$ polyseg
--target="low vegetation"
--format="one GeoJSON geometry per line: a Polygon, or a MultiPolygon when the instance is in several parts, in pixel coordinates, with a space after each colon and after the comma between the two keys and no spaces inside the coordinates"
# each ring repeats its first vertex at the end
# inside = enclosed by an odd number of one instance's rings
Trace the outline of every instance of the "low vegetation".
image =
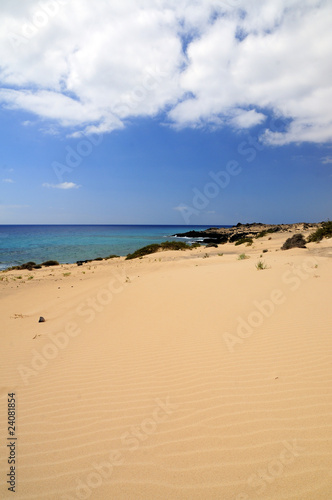
{"type": "Polygon", "coordinates": [[[54,266],[58,266],[59,264],[59,262],[54,260],[49,260],[44,262],[40,265],[43,266],[47,267],[54,266]]]}
{"type": "Polygon", "coordinates": [[[239,255],[238,260],[244,260],[249,258],[250,257],[245,254],[243,253],[239,255]]]}
{"type": "Polygon", "coordinates": [[[278,226],[271,228],[262,231],[256,235],[256,238],[260,238],[264,237],[268,234],[270,233],[274,233],[280,231],[280,227],[278,226]]]}
{"type": "Polygon", "coordinates": [[[184,242],[180,241],[167,241],[162,243],[161,242],[160,247],[164,250],[183,250],[192,248],[191,246],[184,242]]]}
{"type": "Polygon", "coordinates": [[[296,234],[291,237],[287,239],[281,248],[283,250],[287,250],[293,248],[306,248],[304,236],[301,234],[296,234]]]}
{"type": "Polygon", "coordinates": [[[184,242],[178,241],[167,241],[160,244],[151,244],[141,248],[132,253],[127,255],[126,260],[138,258],[142,258],[143,256],[155,253],[159,251],[168,250],[181,250],[190,249],[193,247],[184,242]]]}
{"type": "Polygon", "coordinates": [[[245,237],[240,239],[235,242],[235,246],[242,245],[240,244],[245,244],[246,242],[247,246],[251,246],[253,243],[253,239],[250,237],[245,237]]]}
{"type": "Polygon", "coordinates": [[[256,264],[256,269],[258,270],[262,270],[267,269],[267,267],[265,263],[261,260],[259,260],[256,264]]]}
{"type": "Polygon", "coordinates": [[[308,242],[316,242],[320,241],[324,238],[331,238],[332,236],[332,221],[325,221],[324,223],[323,221],[321,227],[317,229],[314,233],[310,234],[308,238],[308,242]]]}
{"type": "Polygon", "coordinates": [[[25,263],[21,265],[11,267],[9,270],[28,270],[30,271],[36,268],[36,266],[37,266],[35,262],[30,261],[30,262],[25,263]]]}

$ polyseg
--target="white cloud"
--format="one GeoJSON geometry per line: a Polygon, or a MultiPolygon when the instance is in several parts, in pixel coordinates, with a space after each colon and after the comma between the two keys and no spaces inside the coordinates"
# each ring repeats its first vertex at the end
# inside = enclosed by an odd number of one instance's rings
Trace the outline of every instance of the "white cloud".
{"type": "Polygon", "coordinates": [[[2,182],[7,183],[15,183],[13,182],[15,181],[10,178],[9,178],[2,179],[2,182]]]}
{"type": "Polygon", "coordinates": [[[332,164],[332,156],[326,156],[321,158],[321,163],[324,164],[332,164]]]}
{"type": "Polygon", "coordinates": [[[3,87],[0,91],[0,101],[9,108],[27,111],[58,126],[69,128],[69,134],[77,136],[81,133],[103,133],[124,127],[131,117],[152,117],[164,112],[174,127],[227,126],[243,129],[258,125],[262,126],[262,137],[266,143],[278,145],[302,141],[323,142],[332,140],[332,60],[330,56],[332,3],[321,0],[175,0],[127,0],[123,2],[90,2],[86,0],[53,0],[53,13],[45,9],[46,2],[27,0],[22,4],[3,0],[0,7],[0,81],[3,87]],[[265,117],[272,113],[283,119],[286,126],[276,130],[265,117]]]}
{"type": "Polygon", "coordinates": [[[183,205],[179,205],[181,206],[173,207],[173,209],[177,211],[182,212],[184,211],[185,213],[189,208],[190,207],[183,205]]]}
{"type": "Polygon", "coordinates": [[[256,112],[255,110],[246,111],[242,111],[238,110],[237,111],[234,117],[231,121],[237,128],[242,129],[249,128],[256,125],[260,124],[266,120],[266,116],[264,114],[256,112]]]}
{"type": "Polygon", "coordinates": [[[62,182],[64,183],[55,184],[43,183],[42,187],[51,188],[66,190],[71,189],[77,189],[81,187],[81,186],[76,184],[72,182],[62,182]]]}

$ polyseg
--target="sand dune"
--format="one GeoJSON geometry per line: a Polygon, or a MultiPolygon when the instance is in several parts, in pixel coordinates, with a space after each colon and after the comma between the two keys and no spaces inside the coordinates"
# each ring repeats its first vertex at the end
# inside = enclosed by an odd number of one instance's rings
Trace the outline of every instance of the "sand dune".
{"type": "MultiPolygon", "coordinates": [[[[286,235],[273,234],[272,239],[256,240],[253,247],[220,245],[218,249],[199,249],[183,252],[163,252],[132,261],[120,259],[78,267],[70,265],[30,272],[14,271],[2,274],[9,281],[1,281],[1,428],[2,444],[7,440],[7,393],[15,392],[17,414],[16,444],[17,460],[16,499],[158,499],[295,500],[330,499],[332,495],[332,312],[331,304],[332,258],[331,240],[309,245],[307,249],[278,251],[286,235]],[[268,268],[258,272],[255,266],[263,249],[270,250],[262,256],[268,268]],[[243,251],[251,258],[237,260],[243,251]],[[39,316],[45,316],[45,323],[38,323],[39,316]]],[[[8,449],[1,445],[0,498],[13,498],[6,482],[8,449]]]]}

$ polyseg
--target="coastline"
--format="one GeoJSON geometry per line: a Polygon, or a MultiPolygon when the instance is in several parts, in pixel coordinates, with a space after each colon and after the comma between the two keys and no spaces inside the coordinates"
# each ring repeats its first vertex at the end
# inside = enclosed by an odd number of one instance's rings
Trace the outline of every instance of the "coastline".
{"type": "Polygon", "coordinates": [[[112,254],[124,256],[147,244],[160,243],[168,239],[172,239],[171,235],[176,232],[192,229],[201,230],[209,226],[202,226],[132,225],[26,225],[20,226],[0,226],[0,270],[7,269],[12,266],[19,265],[32,261],[38,264],[50,260],[55,260],[62,264],[69,263],[74,263],[79,260],[91,260],[112,254]]]}
{"type": "MultiPolygon", "coordinates": [[[[226,498],[232,500],[255,498],[260,495],[270,500],[282,500],[286,495],[297,500],[328,499],[331,491],[331,386],[329,382],[332,341],[331,283],[332,275],[332,239],[307,244],[307,248],[279,249],[287,238],[297,233],[296,229],[291,232],[276,232],[254,240],[251,246],[230,244],[179,251],[161,251],[132,261],[121,257],[106,261],[96,261],[80,266],[69,264],[29,271],[6,271],[0,284],[2,329],[1,344],[1,375],[5,392],[15,392],[18,406],[18,498],[76,499],[85,494],[87,498],[139,498],[150,500],[160,497],[173,499],[226,498]],[[256,270],[258,260],[265,261],[266,269],[256,270]],[[40,316],[45,318],[45,323],[37,323],[40,316]],[[245,253],[249,258],[239,259],[245,253]]],[[[0,497],[7,498],[4,480],[5,465],[1,469],[0,497]]],[[[7,429],[3,426],[2,433],[5,439],[7,429]]]]}
{"type": "MultiPolygon", "coordinates": [[[[209,246],[213,244],[217,245],[224,244],[228,242],[235,243],[244,238],[258,238],[268,233],[272,234],[276,232],[284,233],[289,232],[304,232],[309,233],[321,227],[322,223],[310,223],[276,224],[253,223],[243,224],[239,223],[234,226],[213,227],[202,230],[191,230],[183,233],[179,232],[169,235],[168,238],[184,240],[190,240],[192,243],[199,242],[203,245],[209,246]]],[[[56,262],[65,265],[61,258],[59,262],[53,256],[49,256],[45,263],[33,262],[31,260],[24,263],[2,269],[0,271],[17,270],[23,270],[28,263],[30,268],[44,266],[48,267],[48,262],[56,262]]],[[[108,254],[107,256],[91,258],[86,259],[84,255],[75,261],[65,263],[67,264],[76,264],[89,263],[103,260],[107,260],[117,257],[126,257],[129,253],[124,255],[108,254]]],[[[134,253],[139,249],[135,248],[132,252],[134,253]]],[[[155,244],[154,240],[149,244],[155,244]]],[[[172,226],[164,226],[167,227],[174,227],[172,226]]]]}

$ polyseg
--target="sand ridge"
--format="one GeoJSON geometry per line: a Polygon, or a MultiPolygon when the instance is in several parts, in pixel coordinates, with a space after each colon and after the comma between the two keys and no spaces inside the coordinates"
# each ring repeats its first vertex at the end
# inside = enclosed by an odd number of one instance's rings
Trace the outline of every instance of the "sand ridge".
{"type": "MultiPolygon", "coordinates": [[[[28,272],[16,270],[1,274],[9,280],[0,282],[1,304],[1,441],[7,438],[6,412],[7,392],[15,392],[17,403],[17,488],[15,499],[103,499],[108,498],[154,500],[158,498],[249,500],[256,499],[289,500],[330,499],[332,490],[332,460],[331,338],[332,316],[331,307],[332,249],[330,240],[283,252],[278,249],[288,235],[274,234],[255,241],[252,247],[228,244],[182,252],[161,252],[130,262],[123,258],[81,266],[67,265],[28,272]],[[268,268],[258,271],[255,265],[262,259],[268,268]],[[238,260],[241,253],[248,254],[248,259],[238,260]],[[39,316],[45,316],[46,323],[38,323],[39,316]]],[[[11,498],[5,483],[8,470],[7,451],[1,445],[0,498],[11,498]]]]}

